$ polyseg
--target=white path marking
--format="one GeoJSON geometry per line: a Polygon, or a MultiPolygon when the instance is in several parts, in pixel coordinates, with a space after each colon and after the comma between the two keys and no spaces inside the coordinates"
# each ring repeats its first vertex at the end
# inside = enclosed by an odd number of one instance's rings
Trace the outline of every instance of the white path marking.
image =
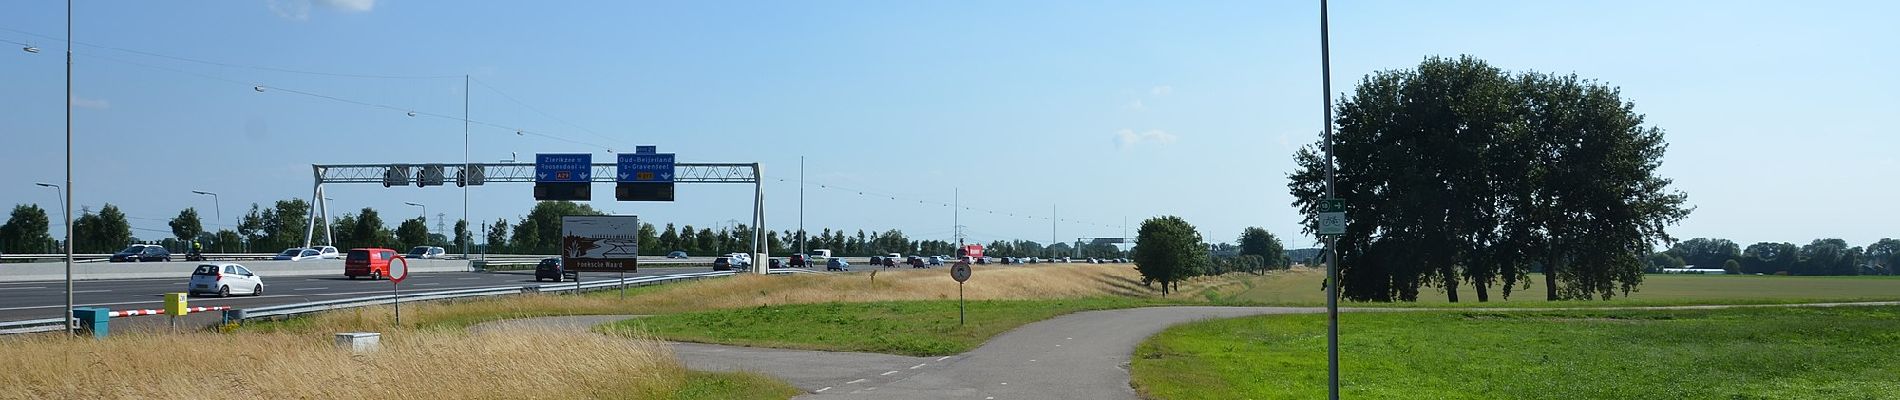
{"type": "Polygon", "coordinates": [[[821,393],[826,391],[832,389],[832,387],[823,387],[825,388],[818,389],[813,392],[815,393],[821,393]]]}
{"type": "Polygon", "coordinates": [[[938,357],[937,361],[942,361],[947,359],[951,357],[952,356],[944,356],[939,358],[938,357]]]}
{"type": "Polygon", "coordinates": [[[113,290],[76,290],[69,293],[95,293],[106,292],[110,292],[113,290]]]}
{"type": "Polygon", "coordinates": [[[898,371],[892,370],[894,371],[890,371],[880,374],[880,376],[886,376],[898,373],[900,371],[898,371]]]}
{"type": "Polygon", "coordinates": [[[32,289],[44,289],[47,287],[40,286],[36,287],[14,287],[0,288],[0,290],[9,290],[32,289]]]}
{"type": "Polygon", "coordinates": [[[924,364],[920,363],[920,364],[911,367],[908,369],[912,369],[912,370],[920,368],[925,366],[928,364],[924,364]]]}
{"type": "Polygon", "coordinates": [[[299,291],[306,290],[325,290],[330,288],[324,287],[320,287],[318,288],[297,288],[292,290],[296,290],[299,291]]]}
{"type": "Polygon", "coordinates": [[[847,384],[855,384],[863,382],[867,380],[868,379],[864,379],[860,378],[862,379],[858,379],[851,381],[845,383],[847,384]]]}

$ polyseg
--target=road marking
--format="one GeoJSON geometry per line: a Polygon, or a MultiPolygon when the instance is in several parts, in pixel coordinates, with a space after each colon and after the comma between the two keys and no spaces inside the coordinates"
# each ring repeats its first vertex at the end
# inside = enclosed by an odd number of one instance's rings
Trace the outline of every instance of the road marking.
{"type": "Polygon", "coordinates": [[[483,279],[480,277],[466,277],[462,278],[455,278],[458,280],[470,280],[483,279]]]}
{"type": "Polygon", "coordinates": [[[832,387],[825,387],[814,391],[814,393],[821,393],[828,390],[832,389],[832,387]]]}
{"type": "Polygon", "coordinates": [[[887,376],[898,373],[899,371],[894,370],[883,373],[879,375],[882,376],[887,376]]]}
{"type": "Polygon", "coordinates": [[[411,285],[413,286],[423,286],[438,285],[441,283],[418,283],[416,284],[411,285]]]}
{"type": "Polygon", "coordinates": [[[1032,362],[1036,362],[1038,360],[1032,359],[1028,361],[1032,362]]]}
{"type": "Polygon", "coordinates": [[[845,383],[847,384],[855,384],[866,381],[868,379],[864,379],[860,378],[862,379],[858,379],[851,381],[845,383]]]}
{"type": "Polygon", "coordinates": [[[920,364],[922,363],[919,364],[911,367],[908,369],[912,369],[912,370],[920,368],[925,366],[928,364],[920,364]]]}
{"type": "Polygon", "coordinates": [[[46,287],[41,286],[39,287],[18,287],[0,288],[0,290],[9,290],[32,289],[45,289],[46,287]]]}
{"type": "Polygon", "coordinates": [[[299,291],[306,290],[323,290],[330,289],[327,287],[320,287],[318,288],[297,288],[292,290],[296,290],[299,291]]]}
{"type": "Polygon", "coordinates": [[[947,359],[951,357],[952,356],[944,356],[939,358],[938,357],[937,361],[942,361],[947,359]]]}
{"type": "Polygon", "coordinates": [[[1070,337],[1066,337],[1068,338],[1065,338],[1065,340],[1071,340],[1074,338],[1070,337]]]}
{"type": "Polygon", "coordinates": [[[113,290],[80,290],[78,291],[73,291],[70,293],[95,293],[106,292],[110,292],[113,290]]]}
{"type": "Polygon", "coordinates": [[[1008,383],[1006,382],[1002,382],[1001,385],[1007,385],[1008,383]]]}

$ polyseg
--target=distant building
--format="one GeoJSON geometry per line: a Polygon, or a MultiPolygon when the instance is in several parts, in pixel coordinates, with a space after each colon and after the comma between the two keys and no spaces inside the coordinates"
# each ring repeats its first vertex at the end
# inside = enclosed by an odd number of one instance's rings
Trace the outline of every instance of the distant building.
{"type": "Polygon", "coordinates": [[[1663,268],[1661,273],[1668,274],[1726,274],[1728,271],[1721,269],[1695,268],[1663,268]]]}

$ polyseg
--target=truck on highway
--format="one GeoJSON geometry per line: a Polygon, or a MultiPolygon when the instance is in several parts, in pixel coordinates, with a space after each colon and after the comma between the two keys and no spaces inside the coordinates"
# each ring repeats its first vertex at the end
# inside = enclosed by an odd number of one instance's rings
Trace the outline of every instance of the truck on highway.
{"type": "Polygon", "coordinates": [[[965,247],[958,249],[958,254],[959,258],[964,257],[969,257],[973,259],[983,259],[984,255],[984,251],[982,245],[972,244],[963,246],[965,247]]]}
{"type": "Polygon", "coordinates": [[[832,257],[832,251],[828,249],[813,249],[808,253],[808,257],[812,260],[813,263],[823,263],[832,257]]]}

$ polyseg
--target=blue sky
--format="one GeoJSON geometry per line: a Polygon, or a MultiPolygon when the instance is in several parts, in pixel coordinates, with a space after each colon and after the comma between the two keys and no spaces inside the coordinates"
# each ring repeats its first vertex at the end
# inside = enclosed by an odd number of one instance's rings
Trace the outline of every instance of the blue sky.
{"type": "MultiPolygon", "coordinates": [[[[468,94],[471,119],[565,139],[478,125],[470,133],[472,160],[490,161],[542,152],[593,152],[597,161],[646,143],[677,154],[683,162],[764,162],[769,228],[782,231],[798,224],[798,157],[805,156],[807,228],[901,229],[915,238],[950,239],[953,215],[946,203],[959,188],[966,210],[960,218],[974,240],[1051,239],[1050,208],[1058,213],[1057,238],[1117,236],[1146,217],[1173,213],[1197,225],[1210,241],[1231,241],[1244,226],[1264,226],[1297,247],[1305,247],[1284,181],[1296,146],[1313,141],[1321,127],[1317,2],[867,2],[478,2],[341,0],[257,2],[79,2],[75,11],[76,201],[95,210],[106,201],[126,209],[140,237],[165,237],[163,221],[187,206],[215,214],[199,190],[221,192],[225,225],[251,204],[310,195],[310,163],[462,162],[462,125],[460,116],[465,73],[479,82],[468,94]],[[423,116],[271,90],[252,91],[257,84],[424,112],[423,116]],[[340,74],[418,77],[371,78],[280,72],[251,66],[340,74]],[[210,65],[106,48],[225,63],[210,65]]],[[[1371,71],[1408,68],[1425,56],[1471,54],[1506,69],[1570,72],[1616,85],[1672,143],[1662,170],[1698,209],[1671,233],[1684,238],[1710,236],[1748,243],[1840,237],[1857,246],[1897,234],[1900,214],[1892,213],[1900,140],[1885,117],[1900,106],[1900,43],[1899,5],[1883,2],[1374,2],[1336,2],[1332,10],[1334,91],[1345,92],[1371,71]]],[[[21,2],[0,13],[0,40],[37,45],[41,53],[0,50],[0,204],[39,203],[57,212],[53,192],[31,183],[62,181],[61,41],[64,25],[60,2],[21,2]]],[[[750,188],[686,184],[672,204],[594,201],[596,207],[658,221],[707,226],[749,219],[750,188]]],[[[420,211],[403,202],[421,202],[454,220],[463,212],[460,188],[329,187],[335,211],[376,206],[390,223],[420,211]]],[[[493,185],[472,190],[471,220],[517,219],[531,204],[527,185],[493,185]]]]}

